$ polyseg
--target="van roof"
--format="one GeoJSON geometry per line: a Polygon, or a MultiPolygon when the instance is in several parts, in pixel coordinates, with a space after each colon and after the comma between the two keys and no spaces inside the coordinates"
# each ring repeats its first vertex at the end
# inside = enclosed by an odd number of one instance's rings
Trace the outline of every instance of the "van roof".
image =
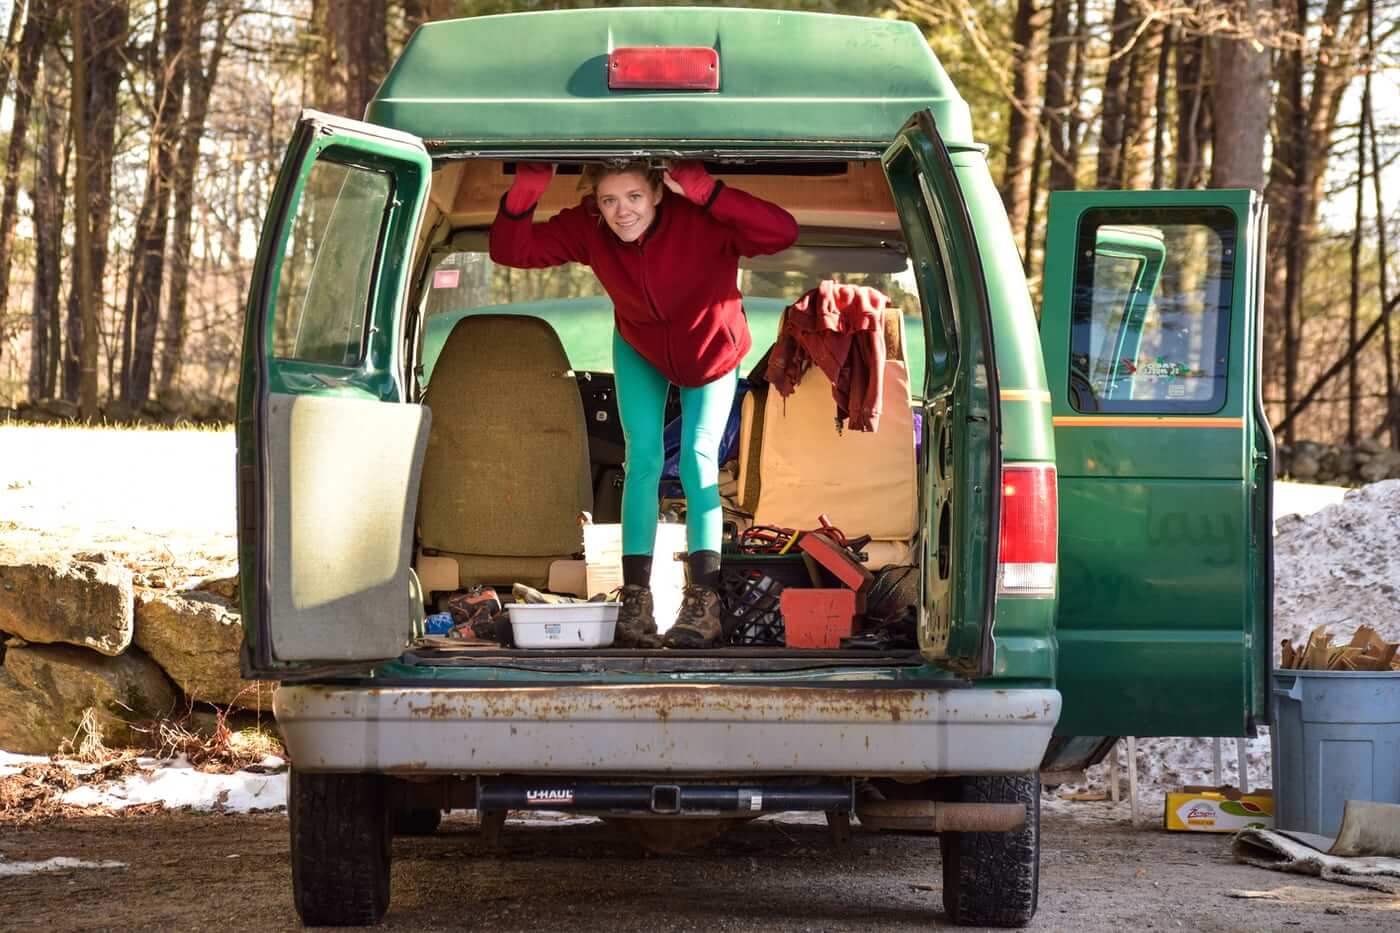
{"type": "Polygon", "coordinates": [[[913,112],[930,107],[947,143],[972,143],[970,111],[918,29],[912,23],[861,17],[752,9],[631,7],[521,13],[432,22],[417,29],[367,109],[367,121],[418,135],[437,151],[479,147],[484,150],[574,144],[605,149],[611,144],[674,142],[678,149],[759,148],[765,143],[886,145],[913,112]],[[706,46],[719,52],[719,92],[609,91],[606,77],[608,50],[633,46],[706,46]]]}

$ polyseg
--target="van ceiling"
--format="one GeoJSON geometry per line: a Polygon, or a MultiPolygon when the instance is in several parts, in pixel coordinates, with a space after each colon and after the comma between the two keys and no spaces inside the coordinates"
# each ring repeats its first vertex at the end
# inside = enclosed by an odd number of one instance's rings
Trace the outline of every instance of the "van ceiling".
{"type": "MultiPolygon", "coordinates": [[[[726,169],[725,165],[706,163],[713,175],[734,186],[778,204],[792,213],[800,226],[887,232],[898,237],[901,229],[884,172],[876,160],[840,163],[822,162],[818,172],[811,163],[747,163],[726,169]]],[[[451,229],[489,226],[501,199],[513,180],[514,163],[495,160],[465,159],[443,163],[434,171],[431,198],[434,205],[444,214],[451,229]]],[[[543,220],[579,201],[579,175],[572,165],[565,164],[545,192],[536,211],[536,219],[543,220]]]]}

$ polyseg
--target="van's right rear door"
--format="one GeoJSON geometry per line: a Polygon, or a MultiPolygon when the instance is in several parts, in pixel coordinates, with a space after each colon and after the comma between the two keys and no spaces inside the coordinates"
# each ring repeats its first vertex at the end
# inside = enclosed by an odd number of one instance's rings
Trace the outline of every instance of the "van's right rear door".
{"type": "Polygon", "coordinates": [[[1267,675],[1271,649],[1271,518],[1272,438],[1258,391],[1259,301],[1264,221],[1261,200],[1250,191],[1055,191],[1050,200],[1041,337],[1052,403],[1060,503],[1057,685],[1065,704],[1056,733],[1063,736],[1240,736],[1267,719],[1267,675]]]}

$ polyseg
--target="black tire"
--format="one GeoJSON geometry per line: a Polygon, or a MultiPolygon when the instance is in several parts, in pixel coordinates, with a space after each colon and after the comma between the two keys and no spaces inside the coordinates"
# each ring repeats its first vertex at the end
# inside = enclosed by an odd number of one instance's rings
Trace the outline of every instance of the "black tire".
{"type": "Polygon", "coordinates": [[[384,780],[380,775],[302,773],[293,768],[290,773],[288,799],[294,904],[304,926],[372,925],[378,923],[389,906],[391,846],[389,811],[386,804],[384,780]]]}
{"type": "Polygon", "coordinates": [[[441,822],[443,815],[440,809],[408,809],[392,811],[392,826],[394,835],[415,836],[426,836],[435,833],[441,822]]]}
{"type": "Polygon", "coordinates": [[[958,925],[989,927],[1023,927],[1030,923],[1037,909],[1040,853],[1040,786],[1037,774],[1007,776],[968,776],[958,780],[958,800],[972,803],[1024,803],[1028,817],[1023,828],[1012,832],[944,833],[940,835],[943,872],[943,902],[949,918],[958,925]]]}

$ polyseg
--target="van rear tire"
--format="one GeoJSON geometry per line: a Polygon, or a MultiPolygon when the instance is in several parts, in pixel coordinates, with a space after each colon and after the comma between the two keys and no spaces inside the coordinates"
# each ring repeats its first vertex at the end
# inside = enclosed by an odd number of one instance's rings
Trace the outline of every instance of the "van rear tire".
{"type": "Polygon", "coordinates": [[[389,906],[391,849],[390,812],[387,806],[384,780],[380,775],[303,773],[292,767],[289,780],[288,801],[293,892],[296,910],[305,926],[373,925],[379,922],[389,906]]]}
{"type": "Polygon", "coordinates": [[[957,779],[957,800],[970,803],[1024,803],[1027,819],[1021,829],[1010,832],[945,832],[940,835],[943,877],[943,903],[950,920],[959,925],[990,927],[1023,927],[1030,923],[1037,909],[1040,853],[1040,786],[1037,773],[1008,776],[969,776],[957,779]]]}

